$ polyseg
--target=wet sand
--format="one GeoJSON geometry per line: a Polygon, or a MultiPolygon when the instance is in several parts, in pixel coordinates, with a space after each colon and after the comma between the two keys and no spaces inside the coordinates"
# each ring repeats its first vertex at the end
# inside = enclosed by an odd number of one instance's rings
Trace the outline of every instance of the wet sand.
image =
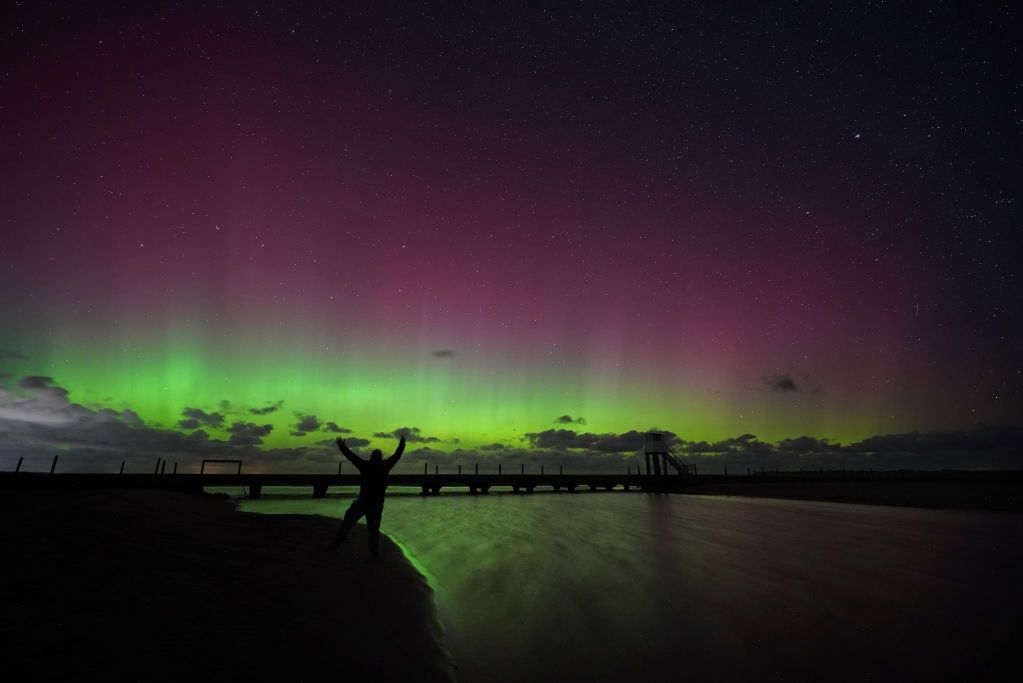
{"type": "Polygon", "coordinates": [[[320,517],[303,515],[268,516],[237,512],[229,502],[215,497],[148,491],[5,492],[0,505],[6,561],[1,590],[4,612],[0,634],[6,669],[26,672],[19,679],[171,680],[210,679],[303,680],[332,676],[434,681],[453,680],[453,664],[443,645],[430,587],[391,540],[382,536],[380,560],[369,559],[361,524],[337,553],[324,550],[337,522],[320,517]]]}

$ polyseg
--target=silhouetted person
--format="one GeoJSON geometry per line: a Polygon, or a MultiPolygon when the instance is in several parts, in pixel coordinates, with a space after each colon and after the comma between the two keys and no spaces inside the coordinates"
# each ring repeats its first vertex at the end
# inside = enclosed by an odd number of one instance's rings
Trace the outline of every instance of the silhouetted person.
{"type": "Polygon", "coordinates": [[[336,440],[339,450],[361,473],[359,496],[351,505],[346,512],[340,527],[332,543],[332,547],[336,549],[346,539],[349,532],[361,517],[365,515],[368,529],[368,545],[370,553],[374,556],[378,556],[379,532],[384,502],[388,474],[401,457],[405,447],[405,438],[401,437],[398,447],[392,456],[384,460],[380,450],[373,450],[368,462],[349,449],[341,437],[336,440]]]}

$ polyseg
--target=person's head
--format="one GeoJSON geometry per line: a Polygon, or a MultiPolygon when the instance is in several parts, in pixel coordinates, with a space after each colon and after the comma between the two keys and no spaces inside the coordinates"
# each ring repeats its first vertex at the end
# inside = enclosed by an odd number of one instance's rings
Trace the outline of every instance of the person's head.
{"type": "Polygon", "coordinates": [[[378,449],[374,449],[371,454],[371,459],[370,457],[371,462],[380,462],[382,459],[382,452],[378,449]]]}

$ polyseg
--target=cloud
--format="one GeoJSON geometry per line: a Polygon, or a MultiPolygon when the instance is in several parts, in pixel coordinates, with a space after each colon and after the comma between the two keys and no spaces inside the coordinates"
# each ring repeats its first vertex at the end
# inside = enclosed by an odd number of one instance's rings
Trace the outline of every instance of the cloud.
{"type": "Polygon", "coordinates": [[[266,415],[275,412],[281,408],[284,402],[283,400],[279,400],[272,404],[261,408],[249,408],[248,413],[255,415],[266,415]]]}
{"type": "Polygon", "coordinates": [[[972,428],[948,432],[912,432],[900,434],[878,435],[851,444],[845,448],[850,452],[877,453],[909,452],[918,453],[929,453],[955,451],[975,451],[1019,448],[1023,446],[1023,427],[981,425],[972,428]]]}
{"type": "MultiPolygon", "coordinates": [[[[338,454],[331,438],[291,448],[263,448],[263,439],[273,431],[273,425],[236,421],[227,430],[227,438],[213,438],[206,423],[185,432],[146,424],[133,409],[82,405],[71,401],[68,390],[50,377],[33,375],[0,383],[0,466],[12,468],[20,456],[27,459],[26,464],[49,462],[55,452],[61,454],[61,471],[116,471],[121,460],[146,462],[148,471],[157,457],[197,467],[202,458],[244,459],[246,471],[335,471],[338,454]]],[[[766,443],[750,432],[715,441],[683,440],[672,432],[665,432],[675,453],[686,462],[697,464],[701,473],[744,472],[746,468],[771,470],[828,469],[1023,469],[1023,427],[979,425],[967,429],[875,435],[847,444],[807,435],[766,443]]],[[[424,462],[444,467],[480,465],[480,471],[495,471],[498,461],[507,468],[525,465],[527,471],[562,466],[574,472],[615,472],[639,465],[635,455],[643,446],[645,430],[631,430],[619,433],[578,433],[564,428],[524,434],[522,447],[506,441],[440,451],[429,446],[440,439],[423,435],[418,427],[403,427],[388,433],[376,433],[378,439],[403,435],[421,445],[407,453],[401,467],[420,472],[424,462]]],[[[188,407],[182,413],[187,420],[217,422],[216,414],[188,407]]],[[[355,449],[371,445],[368,440],[350,436],[346,441],[355,449]]],[[[319,432],[334,431],[321,423],[319,432]]]]}
{"type": "Polygon", "coordinates": [[[187,407],[182,410],[183,419],[179,420],[178,426],[184,429],[196,429],[201,425],[210,427],[219,428],[224,424],[224,415],[218,412],[208,413],[199,408],[193,408],[187,407]]]}
{"type": "MultiPolygon", "coordinates": [[[[370,440],[356,437],[348,437],[344,439],[346,444],[350,448],[355,448],[364,447],[370,445],[370,440]]],[[[336,439],[325,439],[316,442],[319,444],[325,445],[336,450],[336,439]]]]}
{"type": "Polygon", "coordinates": [[[303,436],[310,432],[316,431],[321,427],[321,423],[315,415],[306,415],[296,411],[294,414],[298,421],[293,427],[293,431],[289,432],[293,436],[303,436]]]}
{"type": "Polygon", "coordinates": [[[442,349],[431,352],[431,356],[435,358],[442,359],[452,358],[456,355],[454,351],[449,349],[442,349]]]}
{"type": "MultiPolygon", "coordinates": [[[[0,421],[33,425],[60,426],[71,425],[92,413],[89,409],[68,400],[68,391],[55,383],[51,377],[43,376],[25,376],[16,383],[19,393],[11,391],[0,385],[0,421]]],[[[4,435],[0,430],[0,444],[4,435]]]]}
{"type": "Polygon", "coordinates": [[[186,467],[193,466],[196,471],[202,458],[244,459],[246,470],[308,471],[318,463],[336,463],[336,447],[321,445],[266,449],[257,447],[262,438],[272,430],[272,426],[238,423],[231,427],[231,440],[212,438],[205,429],[195,429],[188,433],[145,424],[136,412],[128,408],[116,410],[106,407],[88,407],[69,401],[69,391],[49,377],[29,376],[18,381],[13,390],[0,382],[0,464],[12,466],[21,456],[26,459],[25,469],[31,468],[33,462],[49,462],[55,452],[61,454],[60,471],[116,471],[121,461],[135,462],[144,461],[149,472],[157,457],[170,458],[186,467]]]}
{"type": "MultiPolygon", "coordinates": [[[[644,445],[646,431],[631,430],[620,434],[608,433],[604,434],[586,433],[578,433],[564,429],[550,429],[540,432],[524,434],[525,439],[535,448],[548,449],[585,449],[608,453],[617,453],[634,452],[640,450],[644,445]]],[[[670,445],[677,440],[677,436],[672,432],[656,429],[652,429],[666,434],[666,442],[670,445]]]]}
{"type": "Polygon", "coordinates": [[[17,351],[11,350],[7,350],[5,351],[0,351],[0,362],[7,361],[22,361],[27,360],[27,356],[17,351]]]}
{"type": "Polygon", "coordinates": [[[346,434],[352,433],[352,430],[344,427],[339,426],[336,422],[328,421],[323,426],[323,431],[328,432],[346,434]]]}
{"type": "Polygon", "coordinates": [[[441,442],[441,439],[431,436],[423,436],[419,427],[401,427],[389,432],[375,432],[373,436],[379,438],[399,438],[404,437],[408,443],[430,443],[441,442]]]}
{"type": "Polygon", "coordinates": [[[565,414],[558,417],[554,420],[554,423],[559,424],[575,424],[586,425],[587,423],[584,417],[573,418],[569,415],[565,414]]]}
{"type": "Polygon", "coordinates": [[[772,375],[764,375],[760,378],[762,390],[781,393],[819,394],[821,390],[820,385],[811,379],[807,373],[784,373],[772,375]]]}
{"type": "Polygon", "coordinates": [[[795,380],[791,375],[785,374],[779,375],[766,375],[761,377],[761,381],[770,391],[779,392],[798,392],[799,388],[795,380]]]}
{"type": "Polygon", "coordinates": [[[269,424],[259,425],[254,423],[244,422],[234,422],[228,430],[230,435],[229,440],[229,444],[254,446],[262,443],[262,438],[270,434],[273,429],[273,425],[269,424]]]}

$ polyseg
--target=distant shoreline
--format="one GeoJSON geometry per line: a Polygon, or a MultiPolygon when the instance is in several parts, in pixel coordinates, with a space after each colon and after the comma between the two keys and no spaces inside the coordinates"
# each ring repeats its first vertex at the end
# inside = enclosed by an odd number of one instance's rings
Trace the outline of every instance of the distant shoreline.
{"type": "Polygon", "coordinates": [[[678,493],[719,496],[763,497],[782,499],[946,509],[969,509],[1018,513],[1023,513],[1023,484],[1018,481],[967,481],[934,479],[921,481],[901,481],[893,479],[882,481],[784,481],[780,482],[752,481],[701,483],[683,489],[678,493]]]}
{"type": "Polygon", "coordinates": [[[270,516],[241,512],[219,497],[156,491],[36,491],[5,491],[0,503],[9,560],[1,593],[6,617],[0,631],[9,663],[42,679],[94,677],[98,680],[189,680],[227,677],[231,679],[310,679],[343,671],[348,676],[445,681],[454,680],[454,665],[445,648],[429,585],[390,539],[382,537],[380,560],[369,559],[362,525],[355,528],[348,543],[335,553],[324,549],[336,526],[333,520],[303,515],[270,516]]]}

